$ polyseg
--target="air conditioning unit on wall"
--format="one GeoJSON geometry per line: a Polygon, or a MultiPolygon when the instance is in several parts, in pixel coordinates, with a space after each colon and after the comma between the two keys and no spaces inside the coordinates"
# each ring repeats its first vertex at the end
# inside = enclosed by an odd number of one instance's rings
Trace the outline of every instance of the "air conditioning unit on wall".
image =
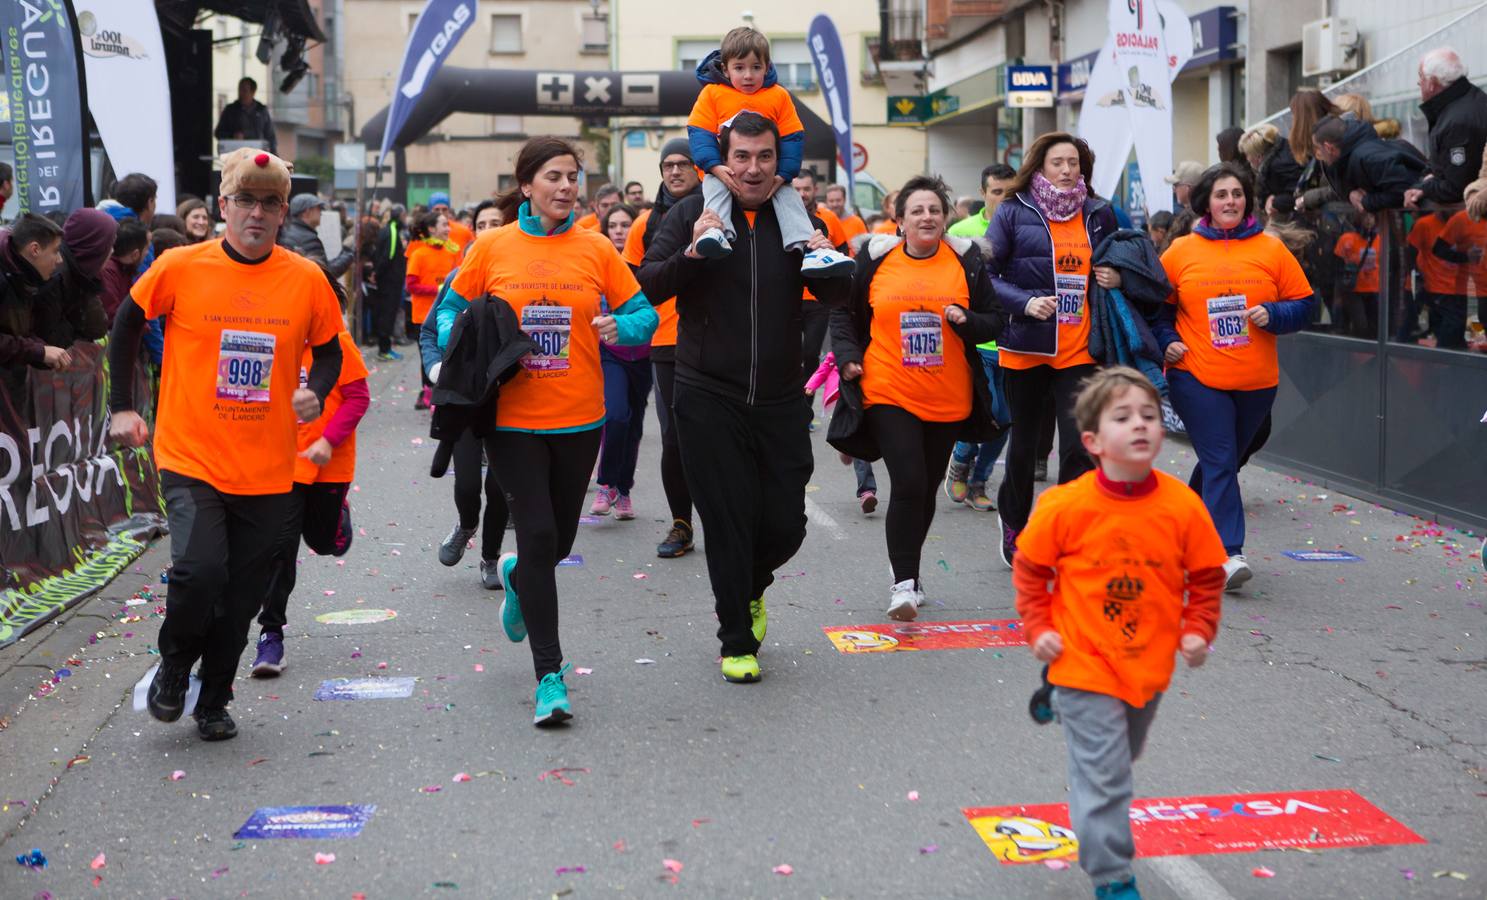
{"type": "Polygon", "coordinates": [[[1303,26],[1302,39],[1302,73],[1305,78],[1334,73],[1355,71],[1360,67],[1361,51],[1359,34],[1353,20],[1333,17],[1307,23],[1303,26]]]}

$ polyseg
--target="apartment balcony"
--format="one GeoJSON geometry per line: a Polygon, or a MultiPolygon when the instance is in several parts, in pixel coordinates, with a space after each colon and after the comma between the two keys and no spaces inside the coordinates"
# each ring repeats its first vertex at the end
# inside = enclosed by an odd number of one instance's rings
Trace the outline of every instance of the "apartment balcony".
{"type": "Polygon", "coordinates": [[[870,63],[864,65],[863,82],[883,84],[891,94],[908,94],[922,92],[927,62],[924,51],[924,21],[920,9],[892,8],[881,15],[882,26],[886,31],[886,39],[868,39],[870,63]]]}
{"type": "Polygon", "coordinates": [[[932,52],[939,47],[957,40],[990,22],[1028,4],[1029,0],[926,0],[925,38],[932,52]]]}

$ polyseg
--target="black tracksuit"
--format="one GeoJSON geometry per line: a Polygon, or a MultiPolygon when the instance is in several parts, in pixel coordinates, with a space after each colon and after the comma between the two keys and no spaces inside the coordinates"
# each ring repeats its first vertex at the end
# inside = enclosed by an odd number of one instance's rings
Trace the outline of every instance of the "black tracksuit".
{"type": "MultiPolygon", "coordinates": [[[[779,223],[768,203],[759,209],[751,226],[739,203],[734,206],[732,225],[738,236],[730,255],[720,260],[692,259],[684,256],[704,204],[699,196],[686,198],[668,213],[638,275],[647,296],[676,298],[679,317],[674,416],[687,482],[708,538],[707,562],[720,625],[718,633],[724,657],[755,654],[760,644],[752,634],[749,604],[773,582],[773,570],[793,557],[805,537],[805,487],[814,466],[808,430],[811,412],[803,391],[801,298],[805,283],[800,271],[803,252],[783,250],[779,223]]],[[[810,287],[821,303],[835,305],[847,301],[851,278],[815,279],[810,287]]]]}

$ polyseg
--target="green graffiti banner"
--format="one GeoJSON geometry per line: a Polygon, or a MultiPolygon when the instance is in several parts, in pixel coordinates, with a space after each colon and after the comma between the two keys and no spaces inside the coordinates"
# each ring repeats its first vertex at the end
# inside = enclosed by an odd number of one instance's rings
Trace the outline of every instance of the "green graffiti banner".
{"type": "MultiPolygon", "coordinates": [[[[0,600],[0,647],[8,644],[104,587],[142,553],[150,540],[165,532],[163,505],[152,450],[117,448],[107,440],[107,402],[109,377],[103,343],[77,343],[72,349],[73,363],[64,370],[8,370],[0,380],[0,600]]],[[[153,397],[152,381],[142,365],[138,370],[135,396],[144,399],[153,397]]],[[[152,409],[144,410],[147,421],[153,420],[152,409]]]]}

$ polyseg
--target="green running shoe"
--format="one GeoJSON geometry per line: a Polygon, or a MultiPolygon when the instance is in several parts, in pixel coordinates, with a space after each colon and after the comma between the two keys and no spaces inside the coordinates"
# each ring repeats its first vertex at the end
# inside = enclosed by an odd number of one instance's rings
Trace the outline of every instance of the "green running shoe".
{"type": "Polygon", "coordinates": [[[750,602],[750,608],[752,621],[751,630],[757,641],[762,644],[767,632],[767,613],[763,596],[750,602]]]}
{"type": "Polygon", "coordinates": [[[723,657],[721,661],[721,669],[724,679],[733,683],[752,683],[760,680],[761,674],[757,658],[754,654],[741,656],[723,657]]]}
{"type": "Polygon", "coordinates": [[[541,727],[560,724],[572,718],[571,708],[568,698],[568,692],[562,677],[570,670],[571,665],[564,665],[560,671],[543,676],[536,689],[535,700],[534,725],[541,727]]]}
{"type": "Polygon", "coordinates": [[[519,643],[525,639],[527,632],[518,596],[511,579],[517,560],[517,554],[509,552],[501,555],[497,563],[504,594],[500,610],[500,615],[503,628],[509,640],[519,643]]]}

